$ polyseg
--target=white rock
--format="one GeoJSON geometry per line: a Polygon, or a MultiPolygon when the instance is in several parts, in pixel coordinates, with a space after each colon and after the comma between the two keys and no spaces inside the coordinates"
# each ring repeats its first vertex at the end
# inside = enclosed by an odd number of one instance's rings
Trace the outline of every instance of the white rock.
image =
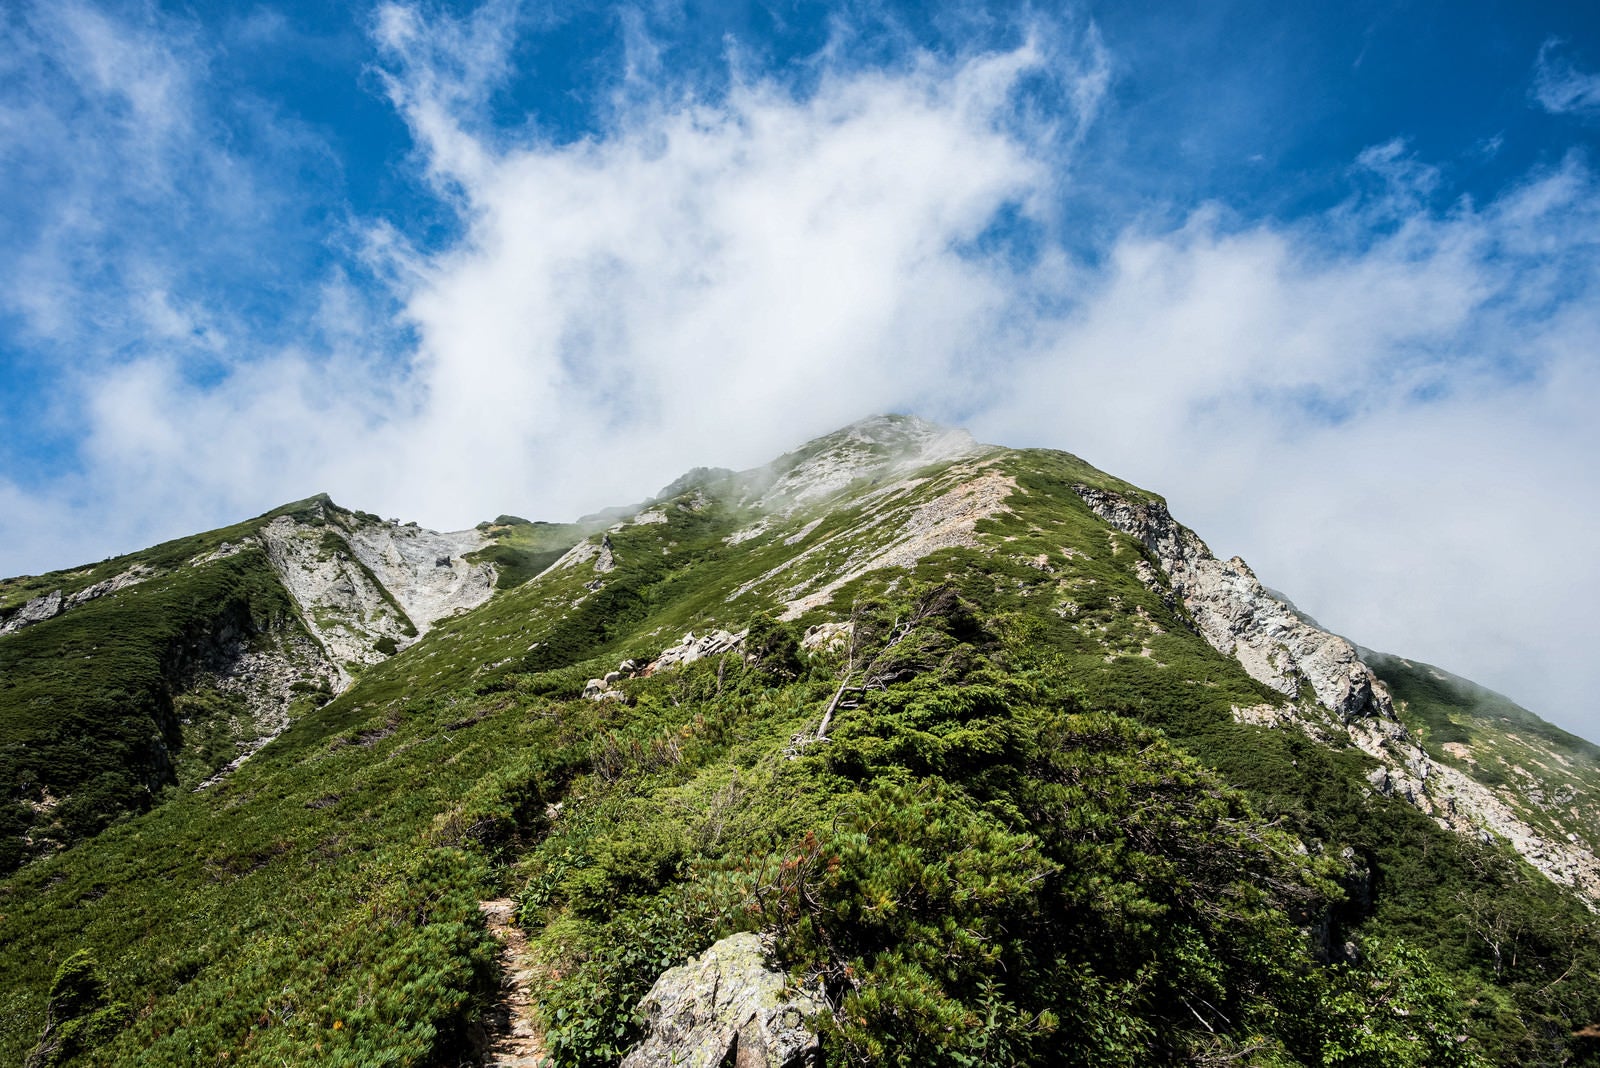
{"type": "Polygon", "coordinates": [[[646,1037],[622,1060],[622,1068],[809,1068],[819,1063],[819,1042],[805,1020],[825,1010],[817,992],[789,990],[784,974],[768,967],[760,937],[743,932],[718,941],[699,957],[661,974],[637,1009],[646,1019],[646,1037]]]}
{"type": "Polygon", "coordinates": [[[854,629],[849,622],[829,622],[815,625],[807,629],[800,643],[802,648],[811,652],[847,645],[854,629]]]}
{"type": "Polygon", "coordinates": [[[26,626],[52,618],[60,612],[63,599],[62,592],[58,589],[27,602],[0,625],[0,635],[11,633],[26,626]]]}

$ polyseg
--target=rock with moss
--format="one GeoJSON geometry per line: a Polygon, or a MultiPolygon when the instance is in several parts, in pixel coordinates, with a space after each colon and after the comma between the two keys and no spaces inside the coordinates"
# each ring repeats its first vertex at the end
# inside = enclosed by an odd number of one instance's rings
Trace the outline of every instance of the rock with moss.
{"type": "Polygon", "coordinates": [[[818,1064],[818,1038],[805,1021],[824,1009],[817,994],[791,989],[783,974],[768,967],[760,937],[742,932],[719,941],[698,958],[662,973],[638,1008],[647,1021],[646,1038],[622,1062],[623,1068],[655,1068],[667,1065],[700,1068],[728,1065],[740,1068],[810,1068],[818,1064]]]}

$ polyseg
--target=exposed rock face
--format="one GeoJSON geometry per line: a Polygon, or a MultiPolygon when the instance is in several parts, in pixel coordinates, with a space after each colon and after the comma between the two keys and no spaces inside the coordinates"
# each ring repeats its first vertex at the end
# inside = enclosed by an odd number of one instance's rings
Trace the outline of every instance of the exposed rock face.
{"type": "Polygon", "coordinates": [[[609,533],[603,534],[593,569],[596,574],[604,574],[613,571],[617,565],[609,533]]]}
{"type": "Polygon", "coordinates": [[[599,543],[591,538],[586,538],[576,544],[548,567],[544,573],[548,573],[579,566],[596,558],[600,551],[599,543]]]}
{"type": "Polygon", "coordinates": [[[308,524],[280,515],[261,530],[260,539],[283,584],[299,606],[307,626],[340,666],[371,664],[414,642],[440,619],[482,604],[493,594],[496,571],[491,564],[471,564],[462,557],[486,544],[486,538],[476,530],[442,534],[409,524],[359,520],[338,511],[322,508],[323,524],[308,524]]]}
{"type": "Polygon", "coordinates": [[[339,670],[311,640],[297,633],[276,634],[264,648],[254,649],[241,637],[218,648],[219,657],[196,672],[190,686],[205,686],[243,698],[254,723],[254,735],[240,739],[238,755],[195,788],[200,791],[217,784],[290,726],[289,709],[298,685],[321,684],[331,693],[342,683],[339,670]]]}
{"type": "Polygon", "coordinates": [[[421,635],[439,620],[483,603],[494,593],[496,573],[492,564],[472,564],[462,557],[485,547],[490,540],[478,530],[441,533],[409,525],[362,523],[344,531],[345,539],[356,556],[389,591],[421,635]]]}
{"type": "MultiPolygon", "coordinates": [[[[831,600],[835,592],[865,573],[884,568],[913,566],[924,557],[945,548],[978,546],[977,523],[1007,511],[1006,501],[1016,489],[1015,481],[987,460],[953,463],[930,477],[909,476],[890,479],[856,500],[861,510],[858,522],[810,541],[805,549],[733,591],[726,599],[730,603],[763,586],[785,603],[780,619],[791,620],[831,600]]],[[[807,523],[798,534],[784,539],[788,545],[810,537],[818,524],[807,523]]],[[[767,534],[767,528],[751,528],[742,540],[767,534]]]]}
{"type": "Polygon", "coordinates": [[[1289,607],[1264,587],[1241,558],[1219,562],[1196,534],[1174,521],[1164,506],[1080,485],[1076,492],[1104,521],[1143,542],[1155,556],[1200,634],[1218,651],[1236,658],[1252,677],[1291,698],[1299,697],[1303,686],[1308,687],[1318,704],[1348,721],[1364,717],[1395,718],[1387,692],[1348,641],[1305,622],[1289,607]]]}
{"type": "Polygon", "coordinates": [[[1218,651],[1235,658],[1250,676],[1296,701],[1284,708],[1265,706],[1234,710],[1238,720],[1268,727],[1293,726],[1327,742],[1338,732],[1381,764],[1367,779],[1375,793],[1402,797],[1447,827],[1462,834],[1499,836],[1545,876],[1579,891],[1592,905],[1600,901],[1600,861],[1578,845],[1550,838],[1528,825],[1493,790],[1456,769],[1431,761],[1398,720],[1389,693],[1349,641],[1321,629],[1261,584],[1241,558],[1218,561],[1199,537],[1175,521],[1162,504],[1081,485],[1074,490],[1103,521],[1144,543],[1161,567],[1161,576],[1144,564],[1139,576],[1174,608],[1180,603],[1198,632],[1218,651]]]}
{"type": "Polygon", "coordinates": [[[142,581],[155,574],[154,569],[141,565],[135,565],[124,572],[66,596],[59,589],[28,601],[0,624],[0,636],[13,633],[27,626],[47,620],[96,598],[101,597],[142,581]]]}
{"type": "Polygon", "coordinates": [[[300,608],[306,626],[341,670],[340,689],[350,681],[345,666],[370,664],[385,658],[379,643],[387,639],[395,647],[413,640],[418,630],[367,569],[362,566],[343,540],[329,534],[326,528],[301,524],[283,515],[261,529],[262,544],[283,585],[300,608]]]}
{"type": "Polygon", "coordinates": [[[662,974],[638,1007],[647,1020],[647,1038],[624,1058],[621,1068],[800,1068],[818,1065],[818,1037],[805,1026],[805,1017],[824,1011],[820,998],[811,992],[788,990],[784,975],[767,967],[760,937],[743,932],[717,942],[700,957],[662,974]]]}
{"type": "Polygon", "coordinates": [[[12,633],[27,626],[50,619],[60,613],[63,600],[62,591],[58,589],[30,600],[23,605],[0,625],[0,635],[12,633]]]}

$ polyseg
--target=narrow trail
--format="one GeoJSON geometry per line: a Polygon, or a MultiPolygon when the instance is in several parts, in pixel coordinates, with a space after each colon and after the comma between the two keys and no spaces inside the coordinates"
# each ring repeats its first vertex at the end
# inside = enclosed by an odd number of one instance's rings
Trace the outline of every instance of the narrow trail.
{"type": "Polygon", "coordinates": [[[516,902],[508,898],[481,901],[480,906],[490,931],[500,943],[499,959],[502,977],[500,991],[486,1024],[488,1043],[483,1062],[486,1068],[541,1068],[550,1064],[541,1033],[532,1021],[531,969],[528,960],[528,946],[524,935],[514,922],[516,902]]]}

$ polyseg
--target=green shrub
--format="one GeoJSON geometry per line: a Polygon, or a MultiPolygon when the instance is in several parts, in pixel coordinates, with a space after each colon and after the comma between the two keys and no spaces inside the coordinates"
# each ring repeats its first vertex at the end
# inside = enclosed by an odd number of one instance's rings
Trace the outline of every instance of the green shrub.
{"type": "Polygon", "coordinates": [[[37,1044],[23,1062],[24,1068],[57,1068],[108,1042],[127,1022],[132,1013],[125,1004],[108,1002],[95,960],[87,950],[80,950],[62,963],[51,986],[43,1031],[37,1044]]]}

